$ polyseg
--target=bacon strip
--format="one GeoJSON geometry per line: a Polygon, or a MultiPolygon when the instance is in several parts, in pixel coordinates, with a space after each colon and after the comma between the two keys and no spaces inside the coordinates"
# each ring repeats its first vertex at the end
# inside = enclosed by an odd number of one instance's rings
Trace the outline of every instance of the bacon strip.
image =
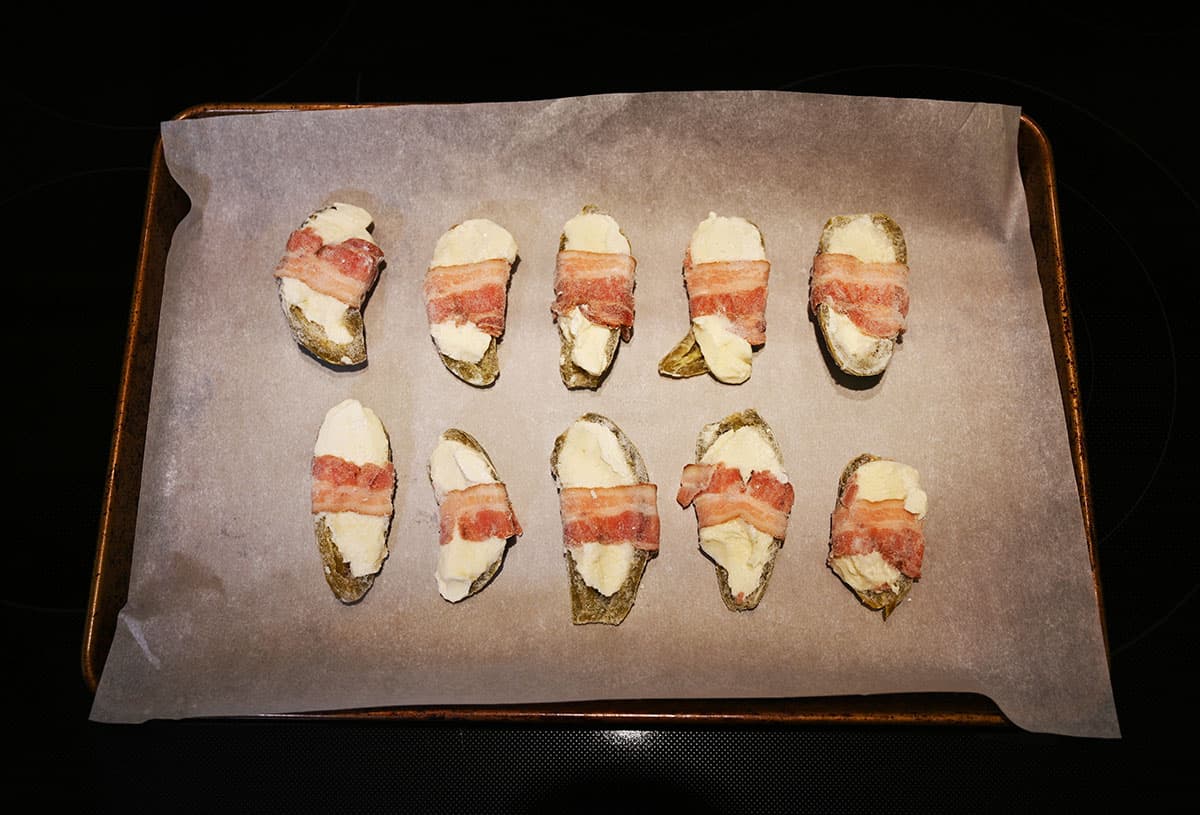
{"type": "Polygon", "coordinates": [[[358,238],[350,238],[337,244],[325,244],[315,231],[307,227],[293,231],[288,240],[286,253],[276,267],[275,278],[297,278],[315,291],[331,296],[353,308],[360,308],[367,293],[378,277],[384,256],[380,248],[369,241],[358,238]]]}
{"type": "Polygon", "coordinates": [[[904,508],[904,502],[898,499],[875,502],[857,499],[857,485],[852,481],[839,500],[832,517],[830,558],[879,552],[885,561],[912,579],[920,578],[924,550],[923,521],[904,508]]]}
{"type": "Polygon", "coordinates": [[[625,486],[589,488],[585,487],[563,488],[559,494],[564,546],[581,546],[585,543],[619,544],[632,543],[635,548],[653,552],[658,551],[660,539],[660,521],[657,510],[657,486],[651,482],[625,486]]]}
{"type": "Polygon", "coordinates": [[[429,325],[452,321],[458,324],[473,323],[490,336],[499,337],[504,333],[507,301],[507,287],[512,265],[503,257],[470,264],[432,267],[428,269],[423,288],[429,325]]]}
{"type": "Polygon", "coordinates": [[[395,480],[395,472],[391,461],[382,467],[371,463],[359,465],[336,456],[324,455],[314,458],[311,469],[312,475],[311,498],[313,513],[350,511],[373,516],[390,516],[393,512],[392,497],[395,480]]]}
{"type": "Polygon", "coordinates": [[[733,323],[732,331],[754,346],[765,344],[767,289],[770,266],[769,261],[721,261],[693,265],[689,251],[685,257],[684,275],[689,298],[689,311],[691,319],[716,314],[723,315],[733,323]]]}
{"type": "Polygon", "coordinates": [[[631,340],[634,321],[634,293],[636,261],[631,255],[623,253],[604,253],[570,250],[563,250],[557,254],[554,285],[556,299],[551,311],[561,318],[577,306],[590,322],[612,328],[620,328],[623,341],[631,340]]]}
{"type": "Polygon", "coordinates": [[[895,338],[905,330],[909,304],[908,280],[909,272],[907,265],[900,263],[867,263],[852,255],[833,253],[820,253],[814,259],[810,292],[810,307],[815,314],[819,304],[826,303],[835,311],[847,315],[859,330],[868,335],[880,338],[895,338]]]}
{"type": "Polygon", "coordinates": [[[478,484],[463,490],[453,490],[447,493],[439,506],[439,543],[444,545],[452,541],[456,529],[461,540],[480,541],[490,538],[505,539],[522,534],[522,529],[513,511],[506,486],[500,482],[478,484]]]}
{"type": "Polygon", "coordinates": [[[681,507],[695,506],[699,528],[713,526],[739,517],[760,531],[780,539],[785,539],[789,515],[794,501],[794,489],[790,483],[780,482],[770,471],[754,471],[748,481],[743,481],[740,470],[719,464],[690,464],[684,467],[677,499],[681,507]]]}

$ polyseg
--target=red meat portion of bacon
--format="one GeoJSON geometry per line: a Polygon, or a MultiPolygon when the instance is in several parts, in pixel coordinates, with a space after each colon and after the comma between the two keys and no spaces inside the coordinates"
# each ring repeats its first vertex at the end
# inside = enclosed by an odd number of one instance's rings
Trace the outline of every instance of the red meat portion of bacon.
{"type": "Polygon", "coordinates": [[[657,509],[657,486],[650,483],[640,483],[635,485],[591,488],[585,487],[563,488],[560,493],[560,506],[565,546],[581,546],[586,543],[618,544],[631,543],[637,548],[652,552],[658,551],[660,539],[660,521],[657,509]]]}
{"type": "Polygon", "coordinates": [[[716,314],[725,316],[733,324],[730,330],[754,346],[765,344],[767,289],[770,267],[767,260],[745,261],[720,261],[693,265],[689,252],[685,257],[684,274],[689,300],[690,319],[716,314]]]}
{"type": "Polygon", "coordinates": [[[794,501],[794,490],[792,484],[780,481],[769,471],[754,471],[748,481],[743,481],[740,470],[719,464],[690,464],[684,467],[677,502],[683,507],[694,504],[699,527],[713,526],[739,517],[760,531],[780,539],[785,539],[789,515],[794,501]]]}
{"type": "Polygon", "coordinates": [[[504,333],[507,301],[507,286],[512,265],[503,257],[469,264],[431,267],[427,272],[423,288],[429,325],[453,321],[457,324],[472,322],[490,336],[499,337],[504,333]]]}
{"type": "Polygon", "coordinates": [[[621,330],[622,340],[631,340],[635,315],[634,298],[636,259],[626,253],[602,253],[562,249],[557,256],[554,285],[556,299],[551,311],[560,318],[566,315],[577,306],[591,323],[621,330]]]}
{"type": "Polygon", "coordinates": [[[381,249],[369,241],[359,238],[351,238],[336,244],[325,244],[315,231],[306,227],[295,231],[289,236],[286,253],[275,269],[276,278],[292,277],[303,282],[315,291],[331,296],[353,308],[360,308],[367,293],[378,277],[384,257],[381,249]]]}
{"type": "Polygon", "coordinates": [[[904,508],[904,502],[898,498],[875,502],[857,499],[857,484],[852,481],[843,492],[832,516],[830,558],[879,552],[885,561],[912,579],[920,578],[924,549],[923,521],[904,508]]]}
{"type": "Polygon", "coordinates": [[[482,541],[491,538],[505,539],[522,534],[522,529],[512,508],[506,486],[500,482],[478,484],[462,490],[453,490],[447,493],[439,506],[439,543],[444,545],[452,541],[456,529],[461,539],[469,541],[482,541]]]}
{"type": "Polygon", "coordinates": [[[312,513],[352,511],[367,515],[388,516],[392,514],[392,497],[395,480],[395,472],[391,461],[382,466],[371,463],[359,465],[336,456],[324,455],[313,458],[311,497],[312,513]]]}
{"type": "Polygon", "coordinates": [[[820,253],[814,259],[810,292],[810,307],[815,314],[819,304],[826,303],[834,310],[849,317],[858,329],[867,335],[879,338],[895,338],[906,329],[906,318],[909,310],[908,267],[901,263],[867,263],[852,255],[835,253],[820,253]]]}

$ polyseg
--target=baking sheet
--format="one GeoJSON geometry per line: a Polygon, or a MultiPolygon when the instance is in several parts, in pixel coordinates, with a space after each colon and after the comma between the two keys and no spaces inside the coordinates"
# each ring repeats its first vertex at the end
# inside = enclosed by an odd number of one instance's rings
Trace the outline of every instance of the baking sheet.
{"type": "Polygon", "coordinates": [[[510,703],[633,698],[783,697],[914,691],[984,692],[1017,724],[1032,730],[1110,736],[1117,733],[1095,595],[1016,161],[1017,109],[1002,106],[770,93],[704,93],[590,97],[529,103],[282,113],[166,123],[166,161],[194,202],[168,258],[129,600],[98,690],[92,717],[107,720],[422,704],[510,703]],[[549,453],[555,435],[587,409],[610,415],[637,441],[660,488],[664,549],[648,570],[634,612],[619,628],[571,626],[549,453]],[[752,405],[776,428],[797,495],[788,538],[763,604],[752,613],[733,615],[719,602],[712,566],[696,549],[694,515],[669,501],[702,424],[752,405]],[[913,271],[910,331],[889,372],[869,390],[848,388],[829,372],[806,314],[807,272],[820,228],[831,213],[886,210],[906,228],[913,271]],[[391,557],[363,604],[341,608],[321,580],[307,509],[310,448],[325,409],[349,395],[373,406],[389,429],[399,473],[391,557]],[[334,373],[300,353],[289,340],[270,275],[288,233],[309,211],[335,199],[370,208],[389,263],[365,313],[371,362],[362,372],[334,373]],[[678,266],[691,231],[709,210],[746,216],[762,227],[772,265],[767,342],[746,385],[661,379],[655,363],[687,329],[687,306],[678,266]],[[837,476],[848,459],[865,450],[918,465],[931,498],[925,573],[907,602],[886,623],[864,609],[823,565],[837,476]],[[557,336],[547,308],[560,224],[590,201],[620,219],[639,260],[637,330],[599,393],[566,392],[557,377],[557,336]],[[520,244],[497,386],[475,391],[444,371],[427,338],[419,283],[437,237],[453,222],[483,215],[506,225],[520,244]],[[506,478],[525,530],[496,581],[478,597],[450,606],[435,592],[436,510],[423,468],[438,432],[454,424],[476,434],[506,478]]]}

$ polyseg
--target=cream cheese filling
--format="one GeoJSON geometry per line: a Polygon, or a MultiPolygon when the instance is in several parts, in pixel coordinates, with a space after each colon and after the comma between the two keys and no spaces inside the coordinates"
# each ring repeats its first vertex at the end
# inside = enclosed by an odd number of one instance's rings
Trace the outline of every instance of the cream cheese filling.
{"type": "Polygon", "coordinates": [[[739,384],[747,380],[752,372],[752,350],[749,342],[731,331],[732,322],[721,313],[697,317],[692,320],[694,335],[710,372],[720,381],[730,384],[739,384]]]}
{"type": "Polygon", "coordinates": [[[440,353],[453,359],[471,363],[478,363],[483,357],[491,343],[492,337],[470,320],[460,324],[453,321],[442,322],[430,325],[430,333],[440,353]]]}
{"type": "Polygon", "coordinates": [[[758,587],[765,566],[769,559],[773,537],[757,529],[740,518],[736,518],[721,524],[700,528],[699,539],[701,548],[726,570],[729,587],[735,597],[740,594],[749,595],[758,587]]]}
{"type": "Polygon", "coordinates": [[[288,277],[280,278],[280,293],[285,309],[291,306],[298,307],[307,320],[320,326],[329,340],[334,343],[342,345],[348,344],[354,340],[354,336],[349,330],[345,321],[349,308],[345,303],[331,296],[315,291],[299,279],[288,277]]]}

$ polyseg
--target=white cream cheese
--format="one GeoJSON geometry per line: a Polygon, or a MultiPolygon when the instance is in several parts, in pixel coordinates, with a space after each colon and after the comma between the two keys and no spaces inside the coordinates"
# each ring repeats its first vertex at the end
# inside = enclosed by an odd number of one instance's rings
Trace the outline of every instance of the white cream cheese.
{"type": "MultiPolygon", "coordinates": [[[[701,548],[726,570],[731,592],[736,597],[739,593],[750,594],[758,587],[764,567],[769,559],[773,536],[757,529],[740,518],[736,518],[724,523],[700,528],[699,539],[701,548]]],[[[780,482],[787,483],[787,477],[779,456],[758,427],[746,425],[722,434],[714,440],[699,461],[704,464],[722,464],[727,467],[737,468],[743,480],[748,480],[754,471],[770,471],[780,482]]]]}
{"type": "MultiPolygon", "coordinates": [[[[502,258],[512,264],[516,259],[518,248],[513,236],[502,227],[487,219],[471,219],[454,226],[439,238],[430,263],[430,267],[464,265],[502,258]]],[[[470,321],[460,324],[450,321],[431,325],[430,332],[440,353],[453,359],[477,364],[488,350],[492,337],[470,321]]]]}
{"type": "Polygon", "coordinates": [[[722,434],[710,445],[701,458],[700,463],[707,464],[723,464],[727,467],[738,469],[744,482],[748,481],[753,471],[760,470],[771,472],[780,483],[787,483],[788,479],[778,455],[760,430],[754,426],[747,425],[722,434]]]}
{"type": "Polygon", "coordinates": [[[359,577],[378,572],[387,553],[386,539],[391,518],[384,516],[372,516],[350,511],[320,513],[323,518],[344,561],[348,563],[353,577],[359,577]]]}
{"type": "Polygon", "coordinates": [[[701,548],[726,570],[731,593],[736,597],[740,592],[748,596],[757,588],[762,576],[763,569],[770,557],[770,550],[773,539],[771,535],[760,531],[740,518],[736,518],[724,523],[700,528],[699,539],[701,548]]]}
{"type": "Polygon", "coordinates": [[[450,321],[430,325],[430,333],[440,353],[450,358],[466,362],[475,363],[480,361],[490,345],[492,337],[470,321],[460,324],[450,321]]]}
{"type": "Polygon", "coordinates": [[[558,325],[563,337],[572,342],[571,361],[580,368],[595,376],[602,374],[609,364],[609,357],[607,353],[608,345],[612,335],[616,330],[590,322],[583,314],[578,306],[570,310],[566,316],[559,318],[558,325]]]}
{"type": "Polygon", "coordinates": [[[382,423],[373,411],[354,399],[346,399],[328,411],[319,431],[314,450],[314,456],[330,455],[339,457],[360,466],[368,463],[384,466],[390,461],[388,438],[382,423]]]}
{"type": "Polygon", "coordinates": [[[825,251],[831,253],[851,255],[867,263],[890,263],[896,261],[895,248],[886,231],[873,222],[870,214],[862,214],[834,229],[830,235],[825,251]]]}
{"type": "Polygon", "coordinates": [[[750,344],[743,338],[729,330],[733,323],[721,313],[697,317],[692,320],[694,335],[710,372],[720,381],[730,384],[739,384],[747,380],[752,372],[752,350],[750,344]]]}
{"type": "Polygon", "coordinates": [[[302,228],[310,228],[328,245],[337,244],[351,238],[358,238],[376,244],[368,228],[374,221],[369,212],[357,206],[339,202],[327,206],[311,214],[302,225],[302,228]]]}
{"type": "Polygon", "coordinates": [[[588,542],[580,546],[571,548],[570,553],[574,561],[576,569],[587,584],[609,598],[618,591],[627,579],[634,560],[635,548],[632,544],[619,544],[588,542]]]}
{"type": "Polygon", "coordinates": [[[498,481],[486,458],[476,450],[456,440],[442,436],[431,455],[430,462],[430,476],[439,504],[449,491],[466,489],[481,483],[492,483],[498,481]]]}
{"type": "Polygon", "coordinates": [[[472,585],[479,577],[502,557],[506,546],[506,540],[493,537],[478,541],[465,541],[456,532],[452,540],[439,546],[438,562],[435,572],[439,592],[447,601],[456,602],[468,596],[472,585]]]}
{"type": "MultiPolygon", "coordinates": [[[[383,466],[390,462],[389,445],[385,429],[375,413],[355,399],[347,399],[330,409],[325,416],[314,447],[314,456],[332,455],[361,466],[368,463],[383,466]]],[[[319,517],[323,518],[336,546],[355,577],[378,572],[387,553],[386,538],[391,518],[386,516],[372,516],[348,511],[319,513],[319,517]]]]}
{"type": "Polygon", "coordinates": [[[504,258],[510,263],[514,262],[519,251],[514,238],[507,230],[488,219],[471,219],[456,225],[443,234],[438,240],[430,263],[430,267],[464,265],[493,259],[504,258]]]}
{"type": "Polygon", "coordinates": [[[831,559],[830,567],[842,580],[853,588],[860,591],[879,591],[886,585],[893,592],[898,592],[901,575],[899,570],[887,563],[879,552],[872,552],[865,555],[848,555],[831,559]]]}
{"type": "Polygon", "coordinates": [[[876,460],[860,465],[855,472],[857,487],[856,497],[868,501],[903,500],[905,509],[919,518],[924,518],[927,510],[927,494],[920,488],[918,471],[910,465],[890,460],[876,460]]]}
{"type": "Polygon", "coordinates": [[[280,294],[285,309],[294,306],[299,308],[305,319],[320,326],[328,339],[332,342],[344,345],[353,341],[354,337],[346,326],[345,318],[350,308],[344,303],[331,296],[316,291],[298,279],[284,276],[280,281],[280,294]]]}
{"type": "Polygon", "coordinates": [[[892,346],[894,342],[890,339],[873,337],[860,331],[850,318],[842,313],[830,308],[827,324],[829,340],[842,350],[842,358],[864,359],[876,353],[876,348],[882,345],[892,346]]]}
{"type": "Polygon", "coordinates": [[[692,264],[698,264],[721,261],[746,261],[767,260],[761,234],[756,226],[743,218],[718,216],[710,211],[708,218],[700,223],[694,232],[689,245],[692,264]]]}
{"type": "Polygon", "coordinates": [[[563,246],[565,250],[604,253],[630,254],[630,245],[615,219],[604,213],[584,211],[567,221],[563,228],[563,234],[565,241],[563,246]]]}
{"type": "Polygon", "coordinates": [[[627,459],[618,439],[608,428],[595,422],[579,420],[570,427],[558,454],[557,473],[561,487],[609,487],[637,484],[637,478],[627,459]]]}
{"type": "MultiPolygon", "coordinates": [[[[606,427],[595,422],[579,420],[570,427],[558,454],[556,471],[560,487],[611,487],[637,484],[638,480],[616,435],[606,427]]],[[[613,543],[585,542],[581,547],[571,547],[570,552],[577,571],[587,585],[607,596],[612,596],[624,583],[635,556],[633,543],[613,543]]]]}
{"type": "MultiPolygon", "coordinates": [[[[456,529],[451,540],[439,546],[438,560],[435,574],[440,594],[449,602],[456,602],[468,596],[471,585],[503,555],[506,545],[506,539],[492,537],[479,541],[467,541],[461,538],[456,529]]],[[[437,501],[441,503],[449,491],[466,489],[481,483],[492,483],[498,480],[485,456],[475,449],[463,443],[443,435],[431,455],[429,470],[437,501]]]]}

